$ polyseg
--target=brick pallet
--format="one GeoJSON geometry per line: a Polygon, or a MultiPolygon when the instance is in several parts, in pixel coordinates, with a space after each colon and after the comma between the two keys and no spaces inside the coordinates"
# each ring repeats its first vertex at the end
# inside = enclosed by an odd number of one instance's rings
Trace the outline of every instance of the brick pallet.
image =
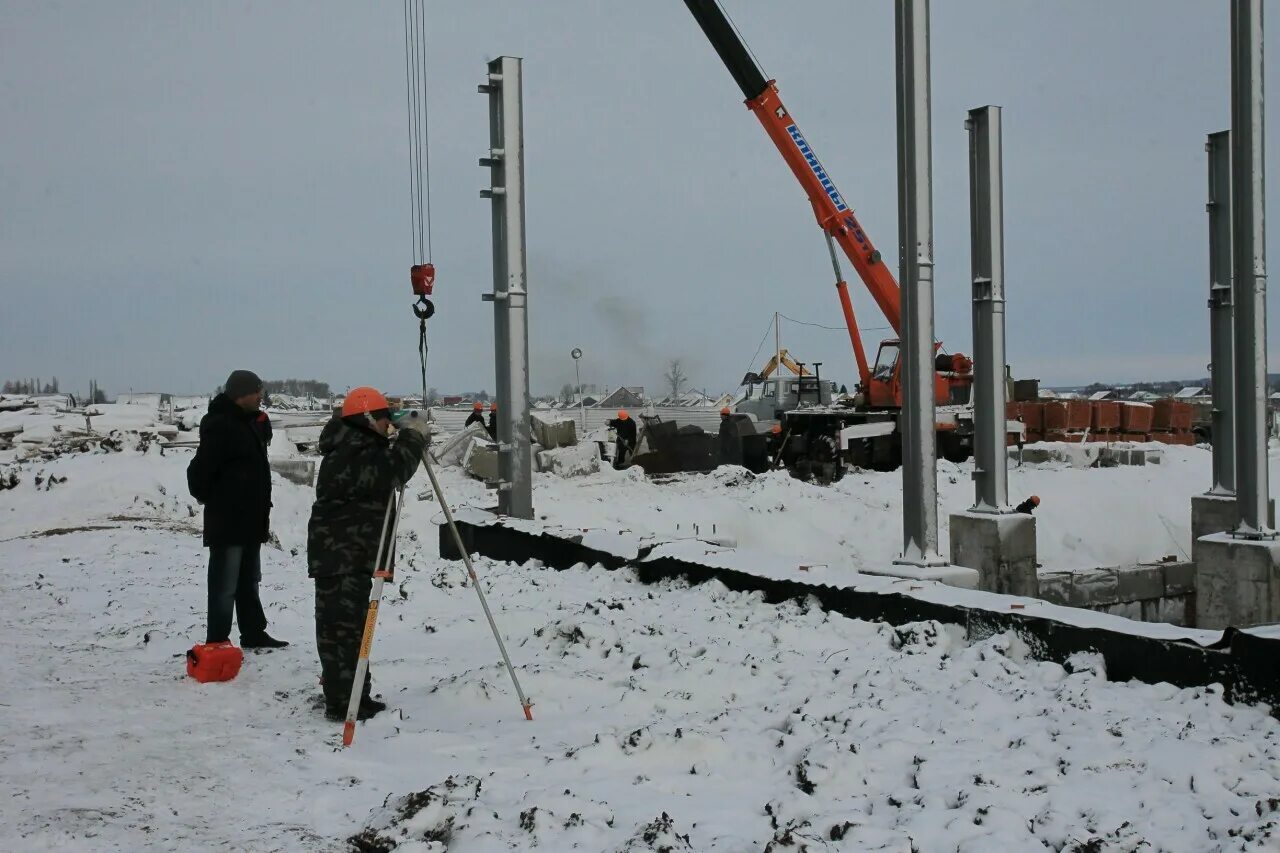
{"type": "Polygon", "coordinates": [[[1091,424],[1092,431],[1100,433],[1115,431],[1121,429],[1121,405],[1119,401],[1104,401],[1092,401],[1091,424]]]}
{"type": "Polygon", "coordinates": [[[1143,403],[1126,402],[1121,405],[1121,431],[1125,433],[1148,433],[1153,429],[1154,409],[1151,405],[1143,403]]]}
{"type": "Polygon", "coordinates": [[[1092,410],[1088,401],[1078,400],[1053,400],[1043,403],[1044,429],[1046,433],[1054,431],[1061,432],[1086,430],[1090,427],[1092,416],[1092,410]]]}
{"type": "Polygon", "coordinates": [[[1157,400],[1153,405],[1153,418],[1152,429],[1164,432],[1180,432],[1190,430],[1192,425],[1193,415],[1193,406],[1185,401],[1170,399],[1157,400]]]}

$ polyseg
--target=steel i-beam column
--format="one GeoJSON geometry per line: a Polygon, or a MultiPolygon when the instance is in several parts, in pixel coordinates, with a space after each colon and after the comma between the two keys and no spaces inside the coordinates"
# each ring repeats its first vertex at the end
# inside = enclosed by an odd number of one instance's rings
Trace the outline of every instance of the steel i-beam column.
{"type": "Polygon", "coordinates": [[[1005,324],[1003,225],[1001,107],[986,106],[970,110],[966,123],[969,139],[972,295],[973,302],[974,397],[975,501],[973,512],[1009,513],[1006,439],[1005,324]]]}
{"type": "Polygon", "coordinates": [[[903,553],[898,562],[918,566],[946,564],[938,552],[938,530],[936,468],[933,285],[933,247],[928,0],[898,0],[895,7],[900,267],[902,322],[900,354],[903,360],[903,414],[901,424],[903,476],[903,553]]]}
{"type": "Polygon", "coordinates": [[[498,512],[520,518],[532,518],[532,467],[529,404],[528,341],[525,241],[524,166],[522,112],[521,58],[505,56],[489,62],[486,82],[478,90],[490,98],[490,153],[480,160],[480,165],[491,169],[491,187],[480,194],[491,200],[494,290],[483,297],[495,305],[495,359],[498,411],[497,425],[498,457],[498,512]]]}

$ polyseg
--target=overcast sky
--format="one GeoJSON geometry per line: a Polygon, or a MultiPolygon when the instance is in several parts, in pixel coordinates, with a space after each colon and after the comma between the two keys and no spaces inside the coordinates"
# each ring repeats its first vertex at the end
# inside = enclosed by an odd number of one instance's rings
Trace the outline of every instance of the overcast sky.
{"type": "MultiPolygon", "coordinates": [[[[241,366],[269,378],[301,377],[408,392],[417,386],[416,322],[409,311],[410,232],[402,6],[400,2],[19,2],[0,0],[0,377],[54,376],[79,390],[94,376],[110,394],[139,389],[205,392],[241,366]]],[[[835,327],[840,317],[825,246],[805,198],[682,2],[428,2],[434,260],[439,271],[428,383],[441,389],[493,389],[490,236],[487,172],[476,165],[488,142],[486,99],[475,92],[487,60],[504,53],[524,57],[532,391],[552,392],[574,377],[569,349],[583,348],[583,381],[658,387],[666,360],[683,357],[694,387],[729,390],[748,368],[774,313],[835,327]]],[[[966,109],[989,103],[1004,105],[1009,358],[1016,374],[1052,384],[1204,376],[1208,352],[1204,135],[1230,125],[1226,2],[971,0],[933,3],[933,143],[938,335],[950,350],[971,351],[966,109]]],[[[897,272],[893,18],[891,2],[726,2],[727,8],[829,172],[897,272]]],[[[854,368],[844,333],[782,322],[783,346],[852,385],[854,368]]],[[[863,326],[885,325],[858,282],[851,283],[863,326]]]]}

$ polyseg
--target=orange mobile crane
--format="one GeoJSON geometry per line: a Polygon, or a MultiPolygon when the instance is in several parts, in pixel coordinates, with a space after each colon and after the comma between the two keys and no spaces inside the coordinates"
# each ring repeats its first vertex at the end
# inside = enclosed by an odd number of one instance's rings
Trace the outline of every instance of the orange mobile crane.
{"type": "MultiPolygon", "coordinates": [[[[902,401],[898,339],[882,340],[874,369],[869,365],[835,247],[837,243],[897,335],[901,330],[901,294],[896,280],[780,98],[775,80],[766,79],[715,0],[685,0],[686,4],[746,98],[746,106],[754,113],[806,193],[818,224],[826,237],[836,278],[836,287],[859,373],[859,389],[854,410],[827,414],[802,409],[776,414],[789,438],[787,466],[802,474],[829,481],[840,477],[843,461],[890,469],[899,465],[900,451],[896,430],[886,432],[886,423],[896,424],[902,401]],[[859,424],[880,424],[859,430],[859,424]]],[[[935,361],[935,398],[939,404],[967,404],[972,383],[972,361],[961,354],[937,354],[935,361]]],[[[947,458],[961,462],[970,455],[972,421],[961,414],[939,412],[939,451],[947,458]]]]}

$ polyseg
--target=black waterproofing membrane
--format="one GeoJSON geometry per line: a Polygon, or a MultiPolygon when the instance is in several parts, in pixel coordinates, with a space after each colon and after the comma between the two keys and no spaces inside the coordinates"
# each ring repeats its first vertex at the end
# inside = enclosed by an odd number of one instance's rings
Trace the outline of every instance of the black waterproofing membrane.
{"type": "MultiPolygon", "coordinates": [[[[1182,688],[1220,684],[1226,701],[1269,705],[1273,716],[1280,717],[1280,639],[1266,638],[1229,628],[1209,647],[1192,640],[1158,639],[1106,628],[1077,626],[1042,616],[926,601],[902,593],[869,591],[761,577],[744,572],[672,558],[645,559],[645,550],[634,561],[584,546],[569,538],[517,530],[496,521],[481,525],[458,521],[458,530],[469,552],[504,562],[540,561],[544,565],[561,571],[580,564],[633,569],[643,583],[681,578],[693,585],[715,579],[734,591],[760,592],[768,603],[814,599],[825,609],[852,618],[898,625],[930,620],[963,626],[970,641],[1000,633],[1017,632],[1035,658],[1062,664],[1074,653],[1096,653],[1104,658],[1107,678],[1114,681],[1166,682],[1182,688]]],[[[440,553],[445,559],[461,559],[446,526],[440,526],[440,553]]]]}

